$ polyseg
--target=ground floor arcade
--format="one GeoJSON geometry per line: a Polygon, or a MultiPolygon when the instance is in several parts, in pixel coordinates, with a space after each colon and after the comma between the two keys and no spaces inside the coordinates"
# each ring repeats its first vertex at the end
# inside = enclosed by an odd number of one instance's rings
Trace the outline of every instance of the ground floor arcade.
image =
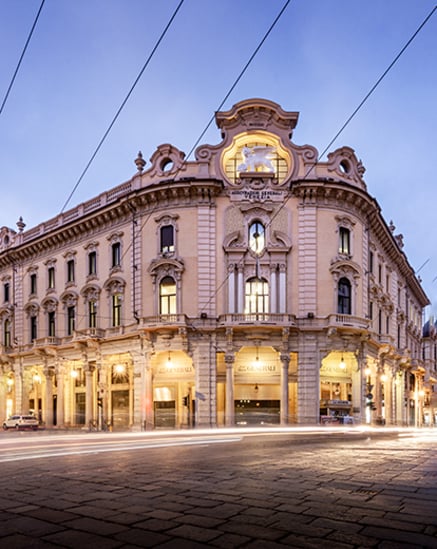
{"type": "Polygon", "coordinates": [[[14,413],[34,413],[47,428],[91,428],[118,430],[140,430],[257,425],[271,425],[343,423],[412,426],[436,423],[437,412],[426,407],[422,372],[371,356],[359,355],[355,352],[335,349],[318,353],[316,361],[305,360],[305,353],[280,351],[264,342],[248,342],[232,352],[222,351],[215,346],[203,343],[189,352],[170,346],[153,352],[121,349],[107,353],[82,352],[81,356],[42,354],[3,364],[0,382],[0,414],[2,419],[14,413]]]}

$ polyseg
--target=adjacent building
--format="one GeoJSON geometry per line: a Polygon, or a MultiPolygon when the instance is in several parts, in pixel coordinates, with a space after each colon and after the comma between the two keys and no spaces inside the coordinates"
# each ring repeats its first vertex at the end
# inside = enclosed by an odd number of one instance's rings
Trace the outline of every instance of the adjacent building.
{"type": "Polygon", "coordinates": [[[383,219],[379,205],[367,191],[363,165],[350,147],[340,147],[320,162],[314,146],[294,144],[292,137],[300,113],[284,111],[278,104],[261,98],[238,102],[231,110],[215,114],[221,140],[217,145],[200,145],[191,161],[172,144],[159,145],[147,164],[140,153],[135,161],[137,171],[128,181],[27,231],[21,218],[16,231],[5,227],[0,230],[0,416],[32,410],[47,427],[105,427],[133,430],[266,424],[310,424],[344,422],[419,426],[424,418],[427,361],[422,352],[422,312],[429,301],[403,251],[402,237],[383,219]]]}

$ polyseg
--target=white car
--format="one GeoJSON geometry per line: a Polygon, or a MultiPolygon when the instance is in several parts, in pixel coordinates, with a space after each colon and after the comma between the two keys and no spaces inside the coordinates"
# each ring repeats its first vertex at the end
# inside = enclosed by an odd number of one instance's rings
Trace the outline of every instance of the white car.
{"type": "Polygon", "coordinates": [[[18,430],[27,428],[28,429],[37,430],[39,425],[38,419],[32,415],[14,415],[11,416],[3,422],[3,429],[6,430],[10,429],[10,428],[18,430]]]}

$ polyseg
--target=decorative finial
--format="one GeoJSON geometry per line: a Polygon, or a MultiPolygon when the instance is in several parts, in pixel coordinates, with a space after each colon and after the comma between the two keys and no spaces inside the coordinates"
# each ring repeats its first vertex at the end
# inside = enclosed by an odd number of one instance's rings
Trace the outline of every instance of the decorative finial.
{"type": "Polygon", "coordinates": [[[18,228],[20,233],[22,232],[26,225],[23,221],[23,219],[20,215],[18,222],[16,224],[18,228]]]}
{"type": "Polygon", "coordinates": [[[140,150],[136,159],[135,158],[135,163],[139,172],[142,172],[146,163],[143,158],[141,151],[140,150]]]}

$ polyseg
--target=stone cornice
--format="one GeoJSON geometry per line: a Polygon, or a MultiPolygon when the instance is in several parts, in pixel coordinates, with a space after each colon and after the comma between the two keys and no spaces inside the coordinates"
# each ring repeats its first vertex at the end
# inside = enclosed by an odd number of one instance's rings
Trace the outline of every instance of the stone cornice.
{"type": "Polygon", "coordinates": [[[40,255],[50,250],[59,249],[67,245],[71,246],[76,242],[81,241],[87,236],[103,229],[116,226],[126,222],[132,217],[132,211],[146,214],[151,210],[158,211],[163,208],[185,205],[190,206],[197,204],[211,203],[222,190],[222,183],[218,180],[196,180],[192,178],[185,178],[181,180],[167,180],[132,191],[132,186],[125,184],[105,194],[117,197],[109,203],[109,198],[101,199],[102,195],[82,204],[71,210],[33,228],[21,234],[15,245],[11,247],[0,255],[0,267],[5,267],[40,255]],[[104,206],[99,205],[104,202],[104,206]]]}
{"type": "Polygon", "coordinates": [[[379,241],[387,258],[396,265],[403,277],[407,280],[411,290],[413,291],[419,302],[423,307],[429,304],[429,300],[414,273],[413,269],[407,259],[405,254],[399,246],[398,242],[381,215],[381,209],[377,201],[365,191],[354,186],[333,180],[323,179],[308,180],[292,182],[290,193],[299,199],[299,206],[304,207],[312,206],[321,207],[345,208],[362,219],[364,224],[372,235],[379,241]]]}

